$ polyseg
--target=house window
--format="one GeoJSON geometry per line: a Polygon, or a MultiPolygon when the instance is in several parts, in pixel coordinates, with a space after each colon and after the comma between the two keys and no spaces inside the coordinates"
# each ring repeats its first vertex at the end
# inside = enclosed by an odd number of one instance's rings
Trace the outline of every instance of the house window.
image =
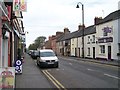
{"type": "Polygon", "coordinates": [[[86,44],[90,44],[90,36],[88,36],[88,43],[86,44]]]}
{"type": "Polygon", "coordinates": [[[90,56],[90,48],[88,48],[88,56],[90,56]]]}
{"type": "Polygon", "coordinates": [[[95,35],[93,35],[93,43],[95,43],[95,35]]]}
{"type": "Polygon", "coordinates": [[[61,45],[61,42],[59,42],[59,45],[61,45]]]}
{"type": "Polygon", "coordinates": [[[106,53],[105,52],[105,45],[101,45],[100,48],[101,55],[102,54],[106,53]]]}

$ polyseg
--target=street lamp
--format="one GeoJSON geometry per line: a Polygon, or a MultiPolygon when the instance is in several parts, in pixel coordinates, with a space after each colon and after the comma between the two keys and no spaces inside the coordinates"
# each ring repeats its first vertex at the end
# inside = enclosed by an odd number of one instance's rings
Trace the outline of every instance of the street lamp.
{"type": "Polygon", "coordinates": [[[84,5],[80,2],[79,1],[76,7],[77,8],[79,8],[79,4],[83,5],[82,6],[82,56],[84,59],[84,5]]]}

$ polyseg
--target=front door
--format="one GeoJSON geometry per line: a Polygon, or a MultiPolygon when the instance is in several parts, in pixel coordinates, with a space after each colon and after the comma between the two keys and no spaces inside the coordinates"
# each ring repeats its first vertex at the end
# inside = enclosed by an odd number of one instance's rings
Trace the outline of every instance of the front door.
{"type": "Polygon", "coordinates": [[[111,60],[111,46],[108,46],[108,60],[111,60]]]}
{"type": "Polygon", "coordinates": [[[80,56],[80,48],[78,48],[79,52],[79,58],[80,56]]]}
{"type": "Polygon", "coordinates": [[[75,56],[77,56],[77,48],[75,48],[75,56]]]}
{"type": "Polygon", "coordinates": [[[93,47],[93,59],[95,59],[95,47],[93,47]]]}

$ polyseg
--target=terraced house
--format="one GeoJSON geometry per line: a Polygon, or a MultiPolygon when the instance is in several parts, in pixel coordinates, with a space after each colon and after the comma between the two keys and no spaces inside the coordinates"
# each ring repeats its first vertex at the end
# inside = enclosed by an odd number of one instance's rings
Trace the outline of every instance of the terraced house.
{"type": "Polygon", "coordinates": [[[119,54],[120,52],[120,10],[118,10],[116,11],[111,13],[106,17],[98,22],[96,25],[96,36],[97,40],[96,47],[97,51],[96,49],[96,58],[99,58],[109,60],[120,60],[119,58],[120,58],[119,54]]]}
{"type": "MultiPolygon", "coordinates": [[[[101,17],[95,17],[94,21],[94,25],[92,25],[88,27],[84,27],[84,56],[85,58],[89,58],[109,60],[120,60],[120,27],[120,10],[118,10],[116,11],[109,14],[109,15],[102,19],[101,17]]],[[[82,57],[83,53],[83,46],[82,42],[83,43],[82,39],[83,33],[83,26],[79,25],[78,28],[78,30],[74,32],[62,35],[60,36],[62,37],[57,40],[57,53],[60,55],[71,56],[82,57]]]]}

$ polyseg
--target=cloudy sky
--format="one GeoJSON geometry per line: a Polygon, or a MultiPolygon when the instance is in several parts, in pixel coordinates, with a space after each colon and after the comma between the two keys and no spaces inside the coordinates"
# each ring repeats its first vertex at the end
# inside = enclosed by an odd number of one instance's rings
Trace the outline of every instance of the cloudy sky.
{"type": "Polygon", "coordinates": [[[94,17],[103,17],[103,18],[112,12],[116,11],[118,8],[118,1],[120,0],[27,0],[27,12],[23,12],[24,19],[23,19],[25,30],[26,32],[30,32],[26,35],[26,43],[28,48],[29,44],[33,43],[36,38],[40,36],[44,36],[48,38],[48,36],[55,35],[57,31],[64,31],[62,30],[66,27],[68,27],[71,32],[75,31],[78,29],[78,25],[81,24],[82,24],[82,13],[81,6],[79,3],[80,8],[76,8],[77,3],[80,2],[84,4],[84,10],[85,26],[89,26],[94,24],[94,17]]]}

